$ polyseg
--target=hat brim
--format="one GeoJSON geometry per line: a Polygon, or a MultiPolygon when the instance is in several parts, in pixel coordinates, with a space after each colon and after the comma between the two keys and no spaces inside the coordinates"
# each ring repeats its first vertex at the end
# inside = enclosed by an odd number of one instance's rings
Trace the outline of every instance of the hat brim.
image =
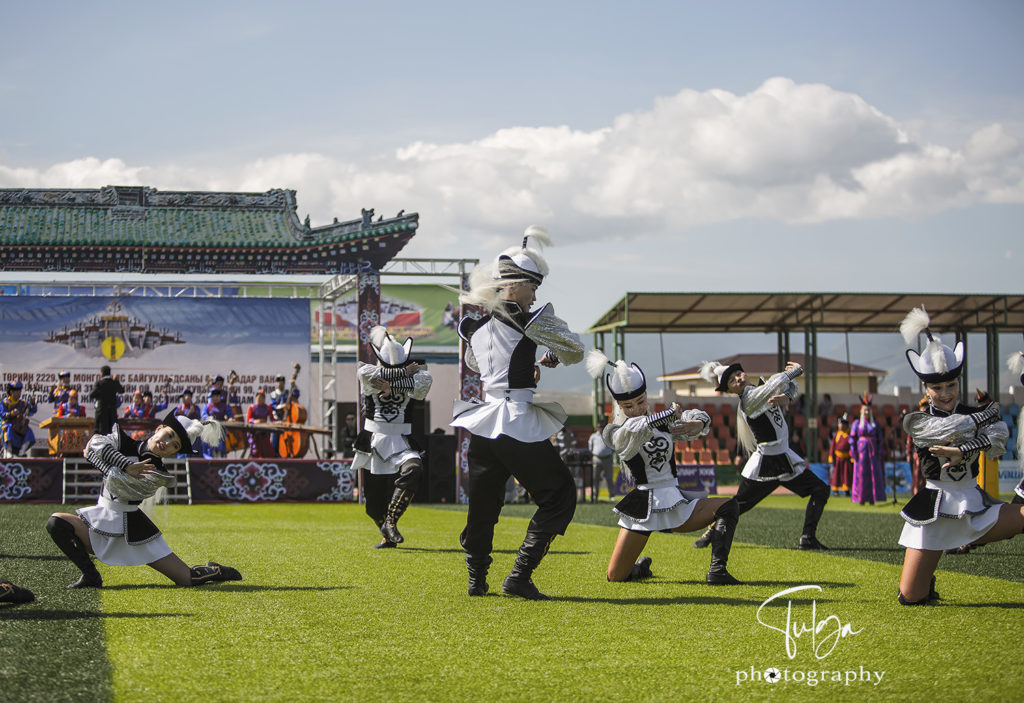
{"type": "Polygon", "coordinates": [[[720,377],[720,381],[715,390],[719,392],[729,392],[728,383],[734,373],[743,371],[743,368],[740,363],[733,363],[727,367],[720,377]]]}
{"type": "Polygon", "coordinates": [[[198,454],[184,427],[178,419],[173,410],[170,410],[161,422],[162,425],[170,427],[177,435],[181,445],[178,453],[194,456],[198,454]]]}

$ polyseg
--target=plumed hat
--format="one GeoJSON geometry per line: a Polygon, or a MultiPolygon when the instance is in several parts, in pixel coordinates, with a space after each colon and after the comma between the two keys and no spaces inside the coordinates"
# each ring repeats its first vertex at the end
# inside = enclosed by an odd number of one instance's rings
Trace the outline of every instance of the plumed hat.
{"type": "Polygon", "coordinates": [[[642,369],[634,363],[628,364],[621,360],[613,363],[599,350],[593,349],[587,352],[585,363],[588,372],[593,378],[604,377],[605,384],[614,399],[618,401],[627,400],[638,397],[646,392],[646,380],[642,369]]]}
{"type": "Polygon", "coordinates": [[[404,367],[408,362],[413,341],[411,337],[407,338],[404,344],[400,344],[393,338],[385,327],[379,325],[372,328],[370,332],[370,343],[377,357],[384,366],[391,367],[404,367]]]}
{"type": "Polygon", "coordinates": [[[859,398],[862,405],[871,406],[873,405],[873,395],[865,391],[859,398]]]}
{"type": "Polygon", "coordinates": [[[541,226],[531,225],[525,231],[521,247],[508,249],[498,256],[494,268],[494,278],[506,281],[526,281],[540,285],[548,272],[548,265],[537,249],[528,247],[531,238],[541,245],[550,245],[550,239],[546,231],[541,226]]]}
{"type": "Polygon", "coordinates": [[[912,349],[906,350],[907,359],[916,375],[925,383],[940,383],[956,379],[960,375],[964,361],[964,345],[959,341],[953,349],[941,343],[939,337],[930,331],[930,318],[923,306],[911,310],[900,324],[900,331],[907,344],[914,344],[921,333],[926,335],[927,341],[921,354],[912,349]]]}
{"type": "Polygon", "coordinates": [[[178,417],[171,409],[160,424],[173,428],[181,444],[180,453],[192,455],[196,455],[200,453],[194,446],[197,440],[201,440],[205,443],[211,445],[218,445],[224,436],[223,429],[217,421],[211,419],[201,420],[193,420],[183,415],[178,417]]]}
{"type": "Polygon", "coordinates": [[[711,384],[716,386],[715,390],[719,392],[728,392],[728,381],[734,372],[744,371],[740,363],[734,363],[727,366],[721,364],[717,361],[706,361],[702,363],[699,374],[711,384]]]}
{"type": "Polygon", "coordinates": [[[1020,381],[1024,386],[1024,351],[1018,351],[1011,355],[1007,360],[1007,366],[1010,371],[1020,377],[1020,381]]]}

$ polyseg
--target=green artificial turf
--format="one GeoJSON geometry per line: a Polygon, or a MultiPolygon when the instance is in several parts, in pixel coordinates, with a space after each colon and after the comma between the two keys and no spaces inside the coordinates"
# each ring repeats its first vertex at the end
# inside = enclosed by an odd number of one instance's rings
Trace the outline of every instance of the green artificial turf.
{"type": "MultiPolygon", "coordinates": [[[[786,700],[941,699],[1018,700],[1024,681],[1020,666],[1021,546],[1006,542],[1015,580],[984,573],[993,560],[974,559],[979,575],[950,571],[951,556],[939,565],[940,606],[903,609],[894,600],[901,556],[880,560],[867,542],[875,532],[895,540],[899,525],[893,510],[879,506],[877,512],[837,509],[825,514],[820,537],[834,546],[863,539],[857,552],[806,553],[789,548],[799,532],[804,501],[774,496],[743,518],[729,567],[746,585],[712,588],[702,582],[710,554],[690,547],[692,536],[654,534],[645,553],[653,557],[654,578],[644,583],[608,583],[603,576],[616,533],[609,503],[581,507],[566,536],[555,541],[534,581],[555,600],[539,603],[493,595],[469,599],[458,536],[465,521],[464,510],[413,506],[401,523],[407,542],[394,550],[370,550],[379,537],[359,505],[258,505],[172,506],[158,509],[155,518],[174,550],[190,564],[215,560],[239,568],[246,580],[179,590],[148,568],[100,567],[107,585],[101,592],[67,595],[62,586],[75,576],[69,563],[44,558],[58,554],[40,527],[51,507],[0,505],[0,568],[40,596],[36,604],[1,608],[4,700],[175,701],[555,701],[786,700]],[[788,659],[782,634],[757,623],[759,605],[784,588],[815,584],[823,590],[793,594],[792,618],[809,625],[815,619],[830,633],[836,620],[862,632],[839,640],[830,655],[816,659],[807,634],[796,640],[796,656],[788,659]],[[787,676],[826,672],[824,683],[740,681],[773,666],[787,676]],[[885,671],[881,682],[845,681],[846,676],[885,671]],[[82,614],[63,620],[34,615],[64,610],[82,614]]],[[[531,506],[507,506],[497,529],[490,584],[497,592],[525,531],[531,506]]],[[[783,601],[762,608],[761,619],[782,628],[787,609],[783,601]]]]}

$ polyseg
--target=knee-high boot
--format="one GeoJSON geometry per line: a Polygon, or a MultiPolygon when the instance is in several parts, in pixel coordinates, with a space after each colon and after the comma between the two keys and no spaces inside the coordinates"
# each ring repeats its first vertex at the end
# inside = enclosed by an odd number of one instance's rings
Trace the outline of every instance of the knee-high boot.
{"type": "Polygon", "coordinates": [[[70,522],[52,515],[46,523],[46,529],[53,541],[74,564],[82,572],[82,576],[75,582],[69,585],[68,588],[101,587],[103,582],[101,576],[96,568],[88,551],[75,534],[74,526],[70,522]]]}
{"type": "Polygon", "coordinates": [[[468,595],[473,596],[483,596],[488,592],[489,588],[486,578],[492,559],[489,555],[480,556],[478,555],[466,554],[465,558],[469,576],[468,591],[468,595]]]}
{"type": "Polygon", "coordinates": [[[396,544],[404,542],[404,538],[397,528],[397,522],[406,510],[410,502],[414,496],[413,492],[407,489],[396,488],[390,503],[388,507],[386,516],[380,530],[381,535],[386,539],[396,544]]]}
{"type": "Polygon", "coordinates": [[[523,597],[529,600],[549,600],[550,598],[539,591],[532,581],[532,574],[547,552],[549,547],[555,536],[554,534],[532,531],[528,531],[526,537],[519,550],[512,570],[503,582],[502,589],[505,594],[523,597]]]}
{"type": "Polygon", "coordinates": [[[709,571],[706,576],[706,582],[711,585],[733,585],[742,583],[729,574],[726,568],[735,530],[738,522],[738,508],[735,501],[731,499],[720,506],[715,513],[716,520],[711,527],[710,539],[711,547],[711,561],[709,571]]]}
{"type": "Polygon", "coordinates": [[[827,550],[829,549],[816,538],[816,530],[825,506],[830,496],[830,491],[827,484],[823,484],[811,493],[805,513],[805,521],[802,534],[798,542],[798,548],[806,550],[827,550]]]}

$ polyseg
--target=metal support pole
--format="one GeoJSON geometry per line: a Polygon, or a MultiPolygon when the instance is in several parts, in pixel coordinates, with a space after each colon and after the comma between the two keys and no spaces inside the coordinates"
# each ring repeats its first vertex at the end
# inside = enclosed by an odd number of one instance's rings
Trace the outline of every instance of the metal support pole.
{"type": "Polygon", "coordinates": [[[999,332],[997,327],[993,326],[986,327],[986,347],[987,351],[986,358],[987,390],[989,395],[994,401],[999,402],[999,396],[1000,360],[999,345],[999,332]]]}
{"type": "Polygon", "coordinates": [[[818,417],[818,356],[817,331],[814,326],[805,328],[805,379],[805,390],[806,401],[805,405],[806,419],[804,431],[804,441],[808,451],[808,460],[816,462],[820,460],[818,417]]]}

